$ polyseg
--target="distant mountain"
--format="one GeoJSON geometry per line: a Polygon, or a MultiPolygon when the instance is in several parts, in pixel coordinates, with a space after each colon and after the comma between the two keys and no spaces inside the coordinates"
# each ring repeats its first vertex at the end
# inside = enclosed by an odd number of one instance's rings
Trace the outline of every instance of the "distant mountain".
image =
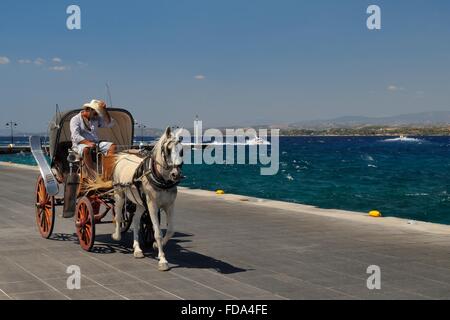
{"type": "MultiPolygon", "coordinates": [[[[156,128],[145,128],[143,132],[144,136],[157,137],[161,136],[164,133],[164,129],[156,128]]],[[[141,136],[142,134],[142,133],[141,129],[137,128],[135,128],[135,136],[141,136]]]]}
{"type": "Polygon", "coordinates": [[[368,126],[409,126],[413,125],[420,126],[425,126],[446,125],[450,124],[450,111],[431,111],[433,112],[428,112],[405,114],[395,116],[383,117],[346,116],[327,120],[322,120],[302,121],[290,124],[289,127],[295,128],[306,129],[340,128],[368,126]]]}
{"type": "MultiPolygon", "coordinates": [[[[247,127],[258,129],[263,128],[296,129],[317,130],[338,128],[358,128],[372,126],[389,126],[393,127],[412,126],[419,127],[446,126],[450,125],[450,111],[432,111],[430,112],[412,113],[386,117],[345,116],[326,120],[313,120],[301,121],[289,124],[273,123],[269,121],[260,121],[259,124],[253,123],[253,125],[244,126],[234,125],[223,127],[216,128],[224,131],[225,128],[232,129],[247,127]]],[[[145,128],[143,132],[145,136],[160,137],[164,132],[164,128],[145,128]]],[[[39,135],[46,136],[46,132],[37,133],[33,132],[27,132],[15,130],[14,135],[18,137],[21,136],[39,135]]],[[[6,137],[10,135],[10,130],[6,128],[0,130],[0,136],[6,137]]],[[[135,130],[135,136],[141,136],[142,130],[136,127],[135,130]]],[[[209,129],[208,123],[203,123],[203,130],[209,129]]],[[[194,128],[186,128],[192,133],[194,128]]]]}

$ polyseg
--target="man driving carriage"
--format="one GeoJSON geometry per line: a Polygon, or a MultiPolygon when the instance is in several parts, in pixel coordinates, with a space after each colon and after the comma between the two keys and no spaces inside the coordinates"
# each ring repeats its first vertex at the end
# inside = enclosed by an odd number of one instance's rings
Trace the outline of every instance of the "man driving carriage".
{"type": "Polygon", "coordinates": [[[83,110],[71,119],[70,124],[72,147],[83,160],[85,165],[92,171],[94,170],[93,160],[90,153],[98,147],[98,151],[104,155],[111,156],[116,153],[116,145],[111,142],[105,141],[100,141],[97,132],[98,128],[110,128],[114,126],[115,122],[106,109],[106,102],[99,100],[92,100],[91,102],[83,105],[83,110]]]}

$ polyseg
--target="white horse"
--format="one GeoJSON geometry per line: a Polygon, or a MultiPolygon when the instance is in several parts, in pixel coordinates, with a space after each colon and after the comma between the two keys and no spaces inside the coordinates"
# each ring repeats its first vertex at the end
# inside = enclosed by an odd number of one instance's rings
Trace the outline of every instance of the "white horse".
{"type": "Polygon", "coordinates": [[[144,258],[139,242],[139,231],[141,216],[148,209],[153,227],[155,241],[153,245],[154,249],[158,249],[159,270],[166,272],[169,268],[163,249],[174,233],[174,205],[177,194],[177,184],[182,179],[181,170],[183,162],[183,148],[181,142],[181,138],[168,127],[163,135],[154,147],[150,156],[144,159],[136,155],[125,153],[118,154],[113,172],[113,178],[116,219],[115,231],[112,235],[113,239],[119,241],[121,237],[120,227],[122,220],[121,214],[126,199],[136,204],[136,211],[133,218],[134,239],[133,246],[135,258],[144,258]],[[163,209],[166,214],[167,226],[167,232],[162,240],[158,214],[159,209],[163,209]]]}

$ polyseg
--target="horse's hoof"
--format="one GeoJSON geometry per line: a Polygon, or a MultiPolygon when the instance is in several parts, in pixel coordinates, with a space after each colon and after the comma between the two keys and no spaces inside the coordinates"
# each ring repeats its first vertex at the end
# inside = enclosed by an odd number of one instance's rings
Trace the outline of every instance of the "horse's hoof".
{"type": "Polygon", "coordinates": [[[116,241],[120,241],[121,239],[121,235],[119,234],[120,235],[116,235],[115,233],[113,234],[112,235],[112,239],[116,241]]]}
{"type": "Polygon", "coordinates": [[[158,270],[161,271],[167,271],[171,268],[169,268],[169,264],[167,263],[161,263],[159,264],[158,265],[158,270]]]}
{"type": "Polygon", "coordinates": [[[156,242],[153,242],[152,246],[154,250],[157,250],[158,248],[158,246],[156,242]]]}
{"type": "Polygon", "coordinates": [[[134,257],[138,259],[141,259],[145,257],[142,251],[135,251],[134,253],[134,257]]]}

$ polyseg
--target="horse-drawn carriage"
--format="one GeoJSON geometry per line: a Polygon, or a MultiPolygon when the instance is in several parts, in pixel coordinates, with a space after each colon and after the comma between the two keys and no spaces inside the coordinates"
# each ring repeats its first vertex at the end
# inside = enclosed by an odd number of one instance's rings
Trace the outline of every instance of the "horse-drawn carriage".
{"type": "MultiPolygon", "coordinates": [[[[67,218],[75,217],[75,226],[80,246],[85,250],[90,251],[93,247],[95,239],[95,225],[101,223],[109,223],[104,218],[111,212],[114,220],[121,214],[121,225],[120,230],[123,234],[128,230],[132,222],[135,205],[128,200],[120,212],[116,212],[114,202],[114,190],[112,184],[93,189],[86,187],[85,163],[72,148],[70,125],[70,120],[82,110],[72,110],[62,113],[57,113],[49,126],[49,147],[47,151],[43,149],[41,136],[30,136],[30,143],[33,154],[38,164],[41,173],[37,180],[36,189],[36,223],[42,237],[49,238],[53,231],[56,213],[56,207],[62,207],[62,217],[67,218]],[[59,191],[59,184],[63,185],[63,196],[59,191]],[[46,156],[50,158],[49,165],[46,156]]],[[[114,143],[120,151],[133,149],[134,125],[134,119],[128,111],[116,108],[109,108],[108,111],[117,124],[111,128],[100,128],[98,133],[100,140],[110,141],[114,143]]],[[[140,221],[140,228],[141,236],[146,244],[153,243],[153,233],[152,224],[148,214],[143,214],[140,221]]],[[[106,156],[95,150],[92,154],[98,177],[105,171],[106,156]]]]}

